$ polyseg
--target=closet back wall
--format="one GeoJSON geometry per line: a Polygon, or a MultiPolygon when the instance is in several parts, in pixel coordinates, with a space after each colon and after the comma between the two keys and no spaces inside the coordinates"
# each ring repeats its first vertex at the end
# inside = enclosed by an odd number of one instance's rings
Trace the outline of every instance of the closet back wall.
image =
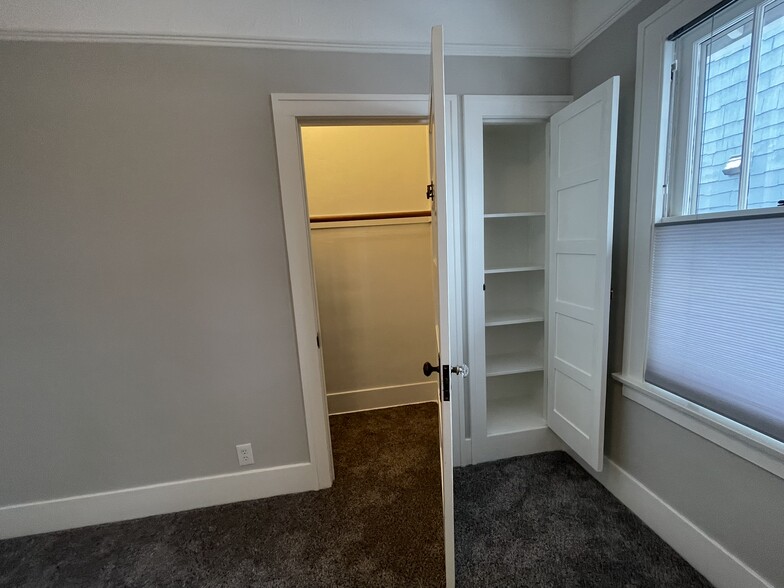
{"type": "MultiPolygon", "coordinates": [[[[332,414],[436,399],[436,382],[425,379],[420,368],[425,359],[436,360],[430,253],[430,226],[428,217],[417,218],[311,224],[311,238],[318,295],[322,344],[329,409],[332,414]]],[[[319,126],[302,128],[302,143],[310,216],[427,211],[430,205],[424,196],[428,178],[428,137],[426,125],[398,125],[390,126],[319,126]]]]}

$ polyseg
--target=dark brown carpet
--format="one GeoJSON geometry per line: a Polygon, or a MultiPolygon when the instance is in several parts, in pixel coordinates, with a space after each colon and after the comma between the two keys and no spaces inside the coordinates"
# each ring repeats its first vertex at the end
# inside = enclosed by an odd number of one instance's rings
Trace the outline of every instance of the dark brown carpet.
{"type": "Polygon", "coordinates": [[[551,452],[455,469],[457,567],[458,587],[472,587],[655,588],[707,588],[711,585],[637,517],[564,452],[551,452]]]}
{"type": "Polygon", "coordinates": [[[330,417],[336,479],[331,489],[259,500],[0,542],[0,586],[123,586],[134,587],[193,586],[248,587],[387,586],[392,587],[441,586],[444,581],[437,405],[433,403],[330,417]]]}
{"type": "MultiPolygon", "coordinates": [[[[391,587],[440,586],[444,583],[437,409],[434,403],[331,417],[336,483],[328,490],[259,500],[0,542],[0,587],[80,586],[339,587],[391,587]]],[[[564,453],[549,453],[455,469],[457,569],[459,587],[647,588],[672,587],[708,587],[708,583],[646,526],[564,453]]]]}

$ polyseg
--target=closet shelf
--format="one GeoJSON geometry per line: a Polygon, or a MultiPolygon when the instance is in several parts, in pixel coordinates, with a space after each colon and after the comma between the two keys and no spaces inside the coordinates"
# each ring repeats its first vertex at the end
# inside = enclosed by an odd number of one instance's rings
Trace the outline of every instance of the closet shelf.
{"type": "Polygon", "coordinates": [[[543,360],[540,358],[525,356],[519,353],[508,353],[506,354],[500,354],[488,355],[486,359],[486,374],[488,377],[514,374],[535,372],[544,370],[543,360]]]}
{"type": "Polygon", "coordinates": [[[545,216],[545,212],[499,212],[497,213],[487,213],[483,215],[485,219],[505,218],[526,217],[541,217],[545,216]]]}
{"type": "Polygon", "coordinates": [[[547,423],[542,413],[541,398],[541,392],[538,399],[535,395],[525,395],[518,397],[497,397],[488,400],[487,411],[487,434],[491,436],[519,432],[547,427],[547,423]]]}
{"type": "Polygon", "coordinates": [[[543,322],[545,317],[542,312],[529,308],[524,309],[514,309],[492,310],[487,310],[485,324],[487,327],[528,323],[543,322]]]}
{"type": "Polygon", "coordinates": [[[485,274],[490,274],[507,273],[516,272],[539,271],[544,270],[544,265],[538,264],[525,264],[527,265],[497,267],[489,266],[485,268],[485,274]]]}

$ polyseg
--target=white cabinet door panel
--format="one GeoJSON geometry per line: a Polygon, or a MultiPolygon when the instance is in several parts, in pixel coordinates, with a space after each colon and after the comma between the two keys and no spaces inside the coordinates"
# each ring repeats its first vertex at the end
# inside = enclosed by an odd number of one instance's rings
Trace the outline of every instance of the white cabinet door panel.
{"type": "Polygon", "coordinates": [[[548,212],[548,342],[547,421],[551,429],[595,470],[602,471],[603,454],[613,209],[615,173],[619,78],[614,77],[566,107],[550,119],[550,178],[548,212]]]}

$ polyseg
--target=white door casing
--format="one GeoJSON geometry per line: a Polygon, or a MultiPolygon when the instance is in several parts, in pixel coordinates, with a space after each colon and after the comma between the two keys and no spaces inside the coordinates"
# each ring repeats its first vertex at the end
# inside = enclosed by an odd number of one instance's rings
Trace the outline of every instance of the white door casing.
{"type": "Polygon", "coordinates": [[[439,421],[445,553],[446,586],[451,587],[455,585],[455,565],[453,496],[452,404],[448,396],[451,392],[451,366],[455,365],[451,352],[451,343],[449,283],[452,273],[450,263],[450,232],[446,156],[447,137],[446,132],[443,31],[441,25],[432,28],[431,45],[431,83],[429,129],[430,151],[430,174],[433,187],[431,232],[432,230],[434,292],[436,316],[437,364],[439,368],[439,421]]]}
{"type": "MultiPolygon", "coordinates": [[[[300,121],[328,121],[349,124],[353,121],[379,120],[379,124],[387,124],[391,121],[425,122],[429,119],[430,103],[428,95],[298,94],[272,94],[272,104],[284,219],[300,373],[309,449],[310,483],[297,491],[331,487],[333,478],[330,434],[320,350],[316,345],[318,322],[315,288],[312,270],[308,218],[299,130],[300,121]]],[[[457,98],[443,95],[443,52],[440,50],[440,101],[441,107],[436,126],[442,138],[436,145],[442,152],[438,207],[441,221],[456,227],[460,225],[460,213],[456,197],[460,179],[457,98]],[[448,158],[448,166],[444,165],[444,151],[448,158]]],[[[462,330],[456,310],[463,304],[459,289],[461,256],[459,234],[449,231],[450,241],[441,241],[441,253],[448,259],[454,272],[445,269],[442,275],[451,280],[451,288],[443,290],[445,297],[452,296],[452,304],[443,304],[440,317],[447,318],[449,309],[453,311],[450,349],[455,361],[462,362],[462,330]]],[[[448,451],[442,457],[442,465],[448,477],[445,528],[447,540],[447,577],[454,579],[454,545],[452,507],[452,454],[448,451]]],[[[442,438],[451,446],[452,423],[449,418],[451,402],[440,407],[442,438]]],[[[451,378],[458,381],[452,392],[462,393],[462,379],[451,378]]]]}
{"type": "MultiPolygon", "coordinates": [[[[311,483],[299,491],[330,487],[333,479],[330,432],[320,351],[317,346],[318,315],[311,260],[310,237],[299,128],[301,121],[328,121],[332,124],[352,124],[355,120],[366,124],[373,119],[384,125],[394,121],[425,123],[429,116],[429,99],[427,95],[315,94],[272,94],[271,98],[279,169],[283,213],[298,356],[309,451],[308,465],[311,472],[311,483]]],[[[446,119],[448,143],[450,189],[456,190],[459,166],[459,151],[456,147],[458,119],[456,98],[451,96],[446,99],[449,114],[446,119]]],[[[457,322],[452,343],[462,336],[457,322]]],[[[453,205],[451,212],[453,223],[460,216],[453,205]]],[[[459,248],[455,248],[450,258],[461,255],[459,248]]]]}
{"type": "Polygon", "coordinates": [[[603,459],[612,237],[619,85],[619,77],[615,76],[552,116],[550,128],[550,179],[548,205],[548,340],[547,419],[549,427],[588,464],[597,471],[602,471],[603,459]]]}

